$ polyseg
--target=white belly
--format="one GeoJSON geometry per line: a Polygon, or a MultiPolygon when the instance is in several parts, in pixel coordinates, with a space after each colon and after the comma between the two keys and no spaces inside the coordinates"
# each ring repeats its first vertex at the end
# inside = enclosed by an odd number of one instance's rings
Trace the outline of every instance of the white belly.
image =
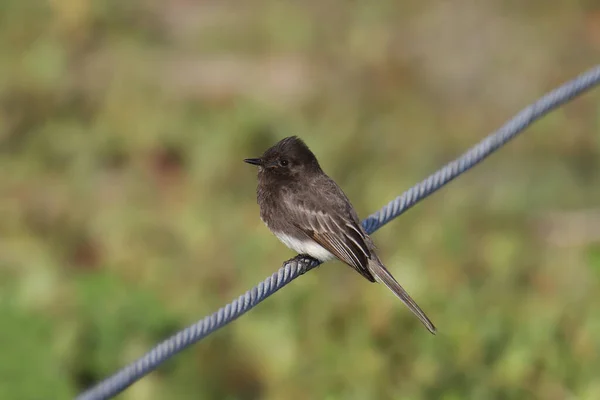
{"type": "Polygon", "coordinates": [[[289,248],[301,254],[307,254],[316,259],[320,261],[326,261],[335,258],[335,256],[327,250],[320,245],[315,242],[311,240],[302,241],[282,233],[274,232],[278,239],[283,243],[289,248]]]}

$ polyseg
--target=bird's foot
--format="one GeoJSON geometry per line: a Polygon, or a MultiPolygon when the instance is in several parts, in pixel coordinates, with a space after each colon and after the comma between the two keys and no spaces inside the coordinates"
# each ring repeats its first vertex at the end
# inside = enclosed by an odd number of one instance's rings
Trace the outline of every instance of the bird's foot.
{"type": "MultiPolygon", "coordinates": [[[[292,258],[285,262],[290,262],[294,261],[305,266],[311,265],[310,264],[314,261],[319,261],[307,254],[298,254],[298,255],[292,258]]],[[[304,268],[302,273],[306,272],[307,270],[308,269],[304,268]]]]}

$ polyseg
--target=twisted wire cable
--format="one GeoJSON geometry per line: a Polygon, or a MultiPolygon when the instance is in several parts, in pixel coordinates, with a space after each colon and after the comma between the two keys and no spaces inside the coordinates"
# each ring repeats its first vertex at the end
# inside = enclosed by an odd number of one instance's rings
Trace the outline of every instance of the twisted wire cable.
{"type": "MultiPolygon", "coordinates": [[[[318,261],[311,258],[297,257],[285,262],[281,268],[259,284],[219,310],[165,340],[138,359],[78,396],[76,400],[105,400],[113,397],[156,368],[162,363],[174,355],[236,319],[265,299],[298,277],[319,265],[318,261]]],[[[599,65],[549,93],[523,110],[501,128],[484,139],[461,156],[411,188],[363,221],[362,225],[369,234],[378,229],[480,162],[542,116],[596,85],[600,83],[600,65],[599,65]]]]}
{"type": "Polygon", "coordinates": [[[363,221],[363,225],[367,231],[371,232],[381,227],[442,187],[463,173],[475,166],[496,150],[515,137],[536,120],[600,83],[600,64],[556,89],[548,93],[538,100],[524,109],[499,129],[482,140],[459,157],[411,188],[363,221]]]}

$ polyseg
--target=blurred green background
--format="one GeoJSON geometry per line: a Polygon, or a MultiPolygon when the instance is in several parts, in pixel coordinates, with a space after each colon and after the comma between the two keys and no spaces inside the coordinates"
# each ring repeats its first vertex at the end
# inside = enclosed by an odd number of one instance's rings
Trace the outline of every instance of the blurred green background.
{"type": "MultiPolygon", "coordinates": [[[[256,169],[243,163],[286,135],[299,135],[310,145],[327,173],[342,186],[363,218],[474,144],[540,95],[598,63],[600,51],[600,5],[595,1],[551,0],[522,2],[508,0],[306,1],[1,0],[0,17],[0,399],[68,399],[138,357],[162,339],[219,308],[279,268],[292,255],[260,222],[255,196],[256,169]]],[[[383,260],[436,324],[440,332],[434,338],[387,289],[370,283],[339,262],[331,262],[305,275],[237,321],[180,354],[124,392],[119,399],[600,399],[600,89],[595,89],[541,120],[493,157],[373,235],[383,260]]]]}

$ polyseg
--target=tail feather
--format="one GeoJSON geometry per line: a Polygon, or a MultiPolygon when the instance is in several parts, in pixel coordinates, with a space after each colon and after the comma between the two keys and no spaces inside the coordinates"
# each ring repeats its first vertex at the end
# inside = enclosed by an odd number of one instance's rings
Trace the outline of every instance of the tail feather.
{"type": "Polygon", "coordinates": [[[394,278],[378,259],[371,259],[369,262],[368,267],[370,271],[374,276],[376,280],[382,283],[396,295],[420,320],[432,334],[436,334],[437,329],[417,304],[394,278]]]}

